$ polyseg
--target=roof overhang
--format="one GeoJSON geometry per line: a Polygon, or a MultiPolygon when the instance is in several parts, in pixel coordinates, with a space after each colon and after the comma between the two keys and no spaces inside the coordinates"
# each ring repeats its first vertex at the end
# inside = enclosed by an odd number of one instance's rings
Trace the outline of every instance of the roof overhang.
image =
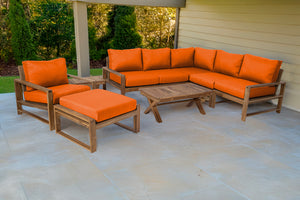
{"type": "Polygon", "coordinates": [[[141,6],[145,6],[164,7],[169,7],[180,8],[185,7],[186,1],[187,0],[68,0],[70,1],[74,1],[90,3],[110,4],[121,5],[141,6]]]}

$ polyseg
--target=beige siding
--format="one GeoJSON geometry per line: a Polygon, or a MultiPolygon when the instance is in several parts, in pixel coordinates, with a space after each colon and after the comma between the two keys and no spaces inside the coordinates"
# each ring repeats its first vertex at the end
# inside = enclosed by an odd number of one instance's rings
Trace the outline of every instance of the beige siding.
{"type": "Polygon", "coordinates": [[[284,61],[282,68],[284,69],[283,79],[287,84],[284,102],[284,106],[300,111],[300,0],[225,0],[186,0],[186,7],[181,9],[180,16],[179,37],[178,46],[182,47],[199,46],[204,48],[217,49],[222,49],[229,52],[242,54],[247,53],[272,59],[279,59],[284,61]]]}

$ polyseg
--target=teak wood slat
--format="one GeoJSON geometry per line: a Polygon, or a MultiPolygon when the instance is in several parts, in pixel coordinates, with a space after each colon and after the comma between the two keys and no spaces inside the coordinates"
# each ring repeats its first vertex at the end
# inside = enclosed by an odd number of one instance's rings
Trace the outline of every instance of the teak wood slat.
{"type": "Polygon", "coordinates": [[[72,110],[60,105],[54,105],[55,125],[56,133],[59,134],[73,142],[87,149],[92,153],[96,151],[97,147],[96,129],[102,128],[109,125],[114,124],[131,131],[137,133],[140,131],[140,106],[138,103],[136,109],[127,113],[123,114],[101,122],[97,122],[93,119],[87,116],[72,110]],[[89,135],[90,143],[89,145],[69,135],[61,130],[61,117],[66,118],[76,123],[89,129],[89,135]],[[131,117],[133,117],[133,128],[118,122],[131,117]]]}

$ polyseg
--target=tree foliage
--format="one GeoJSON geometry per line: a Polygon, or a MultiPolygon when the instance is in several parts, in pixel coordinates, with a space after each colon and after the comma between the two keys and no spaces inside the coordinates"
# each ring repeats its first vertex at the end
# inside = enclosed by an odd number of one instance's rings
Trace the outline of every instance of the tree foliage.
{"type": "Polygon", "coordinates": [[[13,58],[12,53],[13,55],[12,51],[11,44],[10,46],[11,33],[9,29],[8,22],[8,6],[7,2],[1,2],[0,7],[0,60],[7,62],[13,58]]]}
{"type": "Polygon", "coordinates": [[[152,7],[136,6],[136,10],[138,30],[143,37],[143,46],[146,48],[159,48],[168,47],[173,48],[174,46],[175,21],[176,15],[176,10],[173,8],[152,7]]]}
{"type": "MultiPolygon", "coordinates": [[[[24,59],[30,59],[35,57],[34,52],[36,52],[39,59],[49,59],[57,57],[65,57],[69,63],[76,64],[76,52],[72,2],[68,0],[0,0],[0,63],[7,62],[14,59],[19,62],[24,59]],[[15,9],[10,9],[8,4],[16,4],[14,2],[19,3],[17,7],[22,13],[12,14],[15,9]],[[13,21],[18,15],[19,19],[14,22],[8,21],[11,17],[13,21]],[[17,28],[24,27],[16,31],[12,31],[13,27],[17,28]],[[13,53],[13,49],[18,51],[20,49],[19,53],[13,53]],[[11,13],[9,18],[8,16],[9,11],[11,13]],[[20,45],[17,49],[15,45],[20,45]],[[12,33],[15,34],[13,38],[12,33]]],[[[175,9],[171,8],[145,7],[139,6],[135,7],[125,6],[116,6],[105,4],[88,4],[88,18],[90,59],[95,60],[104,59],[107,55],[107,49],[112,48],[123,49],[139,47],[148,48],[152,48],[173,47],[175,23],[175,9]]]]}
{"type": "Polygon", "coordinates": [[[63,56],[69,52],[71,48],[72,41],[74,38],[74,31],[73,14],[72,9],[70,4],[64,1],[54,0],[42,0],[35,3],[34,8],[34,15],[31,22],[32,30],[34,30],[34,37],[39,49],[40,55],[42,58],[46,59],[63,56]]]}
{"type": "Polygon", "coordinates": [[[19,65],[24,60],[30,59],[34,59],[35,57],[35,51],[33,43],[33,39],[27,19],[26,19],[24,10],[22,4],[19,0],[10,0],[9,9],[9,13],[8,13],[10,25],[11,33],[11,44],[14,56],[14,57],[19,65]]]}
{"type": "Polygon", "coordinates": [[[114,36],[112,42],[112,48],[117,49],[128,49],[137,47],[141,46],[142,39],[141,37],[137,31],[136,24],[136,16],[134,12],[134,7],[130,6],[116,6],[115,11],[114,23],[115,27],[114,32],[114,36]]]}

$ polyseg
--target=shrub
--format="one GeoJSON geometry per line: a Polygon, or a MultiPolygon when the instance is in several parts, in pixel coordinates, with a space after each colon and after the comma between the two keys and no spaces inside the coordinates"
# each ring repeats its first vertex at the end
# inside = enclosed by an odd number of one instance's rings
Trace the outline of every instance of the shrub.
{"type": "Polygon", "coordinates": [[[142,46],[141,45],[142,39],[138,32],[137,33],[136,22],[136,16],[134,12],[134,7],[130,6],[116,6],[115,12],[114,23],[114,35],[112,43],[112,48],[117,49],[128,49],[138,47],[142,46]]]}
{"type": "Polygon", "coordinates": [[[9,9],[9,15],[8,13],[9,18],[11,33],[11,44],[13,52],[14,57],[17,62],[17,64],[21,64],[22,60],[34,59],[36,58],[35,49],[33,43],[33,37],[30,31],[30,28],[27,20],[26,19],[25,13],[22,4],[19,0],[10,0],[9,9]]]}

